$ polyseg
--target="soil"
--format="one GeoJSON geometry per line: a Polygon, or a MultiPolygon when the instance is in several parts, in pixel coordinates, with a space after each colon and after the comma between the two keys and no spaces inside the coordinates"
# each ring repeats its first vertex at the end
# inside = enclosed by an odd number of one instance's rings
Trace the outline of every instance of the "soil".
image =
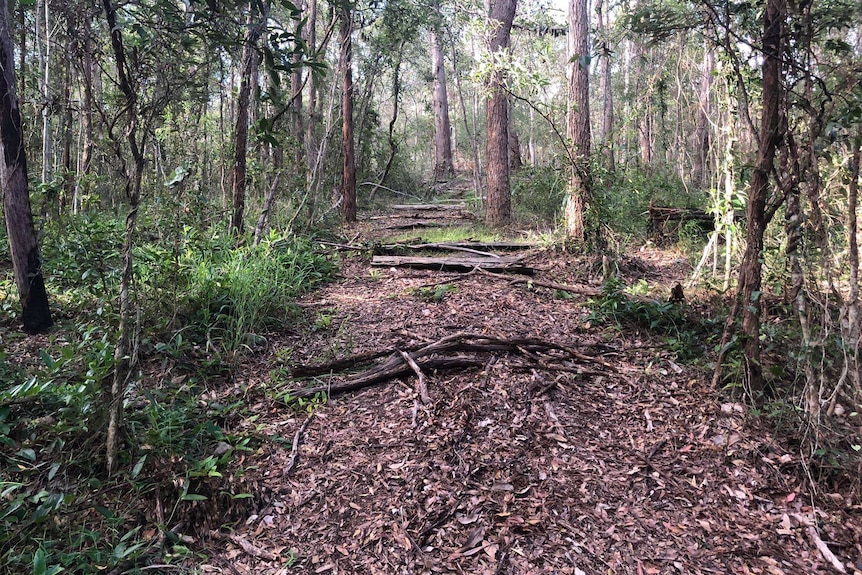
{"type": "MultiPolygon", "coordinates": [[[[292,440],[267,442],[244,459],[246,480],[256,486],[254,509],[230,529],[213,529],[199,540],[208,556],[203,573],[266,574],[284,573],[660,574],[740,573],[803,574],[836,572],[817,545],[829,548],[851,573],[862,556],[862,510],[854,494],[813,492],[800,469],[800,456],[748,419],[748,409],[709,386],[708,357],[683,362],[657,334],[590,320],[586,298],[490,276],[403,269],[370,270],[368,254],[344,255],[341,278],[299,302],[309,328],[270,339],[269,351],[254,358],[236,375],[259,417],[243,424],[266,437],[292,440]],[[423,404],[415,375],[328,398],[307,422],[312,404],[296,409],[273,399],[272,389],[341,381],[350,374],[337,373],[304,382],[276,376],[291,365],[316,363],[386,348],[406,349],[460,332],[551,341],[583,354],[580,361],[499,352],[480,354],[484,366],[468,370],[424,373],[430,402],[423,404]],[[450,285],[439,299],[417,297],[414,287],[450,285]],[[295,455],[290,449],[300,430],[295,455]]],[[[658,298],[666,299],[677,281],[684,283],[692,269],[685,257],[647,246],[633,250],[617,262],[621,278],[630,285],[645,278],[658,298]]],[[[600,288],[601,261],[558,251],[534,250],[524,257],[542,280],[600,288]]],[[[350,242],[378,239],[401,223],[395,215],[346,232],[350,242]]],[[[694,301],[681,304],[693,316],[704,313],[694,301]]]]}

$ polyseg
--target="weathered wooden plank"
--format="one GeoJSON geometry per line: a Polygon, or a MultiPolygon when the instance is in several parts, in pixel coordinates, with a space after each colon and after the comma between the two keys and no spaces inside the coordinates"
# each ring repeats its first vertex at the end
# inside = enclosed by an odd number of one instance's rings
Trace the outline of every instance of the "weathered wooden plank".
{"type": "Polygon", "coordinates": [[[442,271],[469,272],[477,268],[499,273],[512,273],[526,275],[533,275],[534,269],[521,263],[520,258],[512,256],[503,256],[494,258],[484,257],[470,257],[460,256],[438,257],[400,256],[374,256],[371,263],[372,267],[405,267],[417,269],[425,269],[442,271]]]}

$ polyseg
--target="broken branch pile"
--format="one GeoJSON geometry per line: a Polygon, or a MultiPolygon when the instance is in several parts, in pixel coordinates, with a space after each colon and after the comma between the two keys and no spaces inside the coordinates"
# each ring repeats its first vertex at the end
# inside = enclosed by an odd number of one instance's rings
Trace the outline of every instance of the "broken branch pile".
{"type": "Polygon", "coordinates": [[[616,372],[612,365],[602,360],[579,352],[561,344],[536,338],[505,338],[464,332],[460,332],[406,352],[393,349],[362,354],[316,366],[298,365],[292,368],[291,373],[295,378],[332,373],[365,363],[388,354],[388,358],[383,362],[362,372],[335,383],[293,390],[288,393],[290,398],[306,398],[325,391],[329,395],[353,391],[422,371],[478,368],[486,365],[486,360],[477,355],[493,353],[520,354],[532,362],[532,366],[538,368],[550,368],[550,362],[563,362],[563,367],[569,367],[565,363],[578,362],[595,364],[616,372]]]}

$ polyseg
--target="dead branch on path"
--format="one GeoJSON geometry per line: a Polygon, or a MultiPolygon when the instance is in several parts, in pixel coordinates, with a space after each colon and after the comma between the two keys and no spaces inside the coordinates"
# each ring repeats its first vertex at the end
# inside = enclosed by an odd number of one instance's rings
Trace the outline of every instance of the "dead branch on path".
{"type": "MultiPolygon", "coordinates": [[[[342,365],[344,369],[370,361],[368,357],[389,354],[388,359],[380,364],[340,382],[291,391],[288,395],[292,398],[304,398],[323,392],[334,394],[357,390],[413,373],[426,373],[430,370],[442,370],[471,368],[485,366],[485,359],[462,354],[483,354],[494,353],[517,354],[535,363],[538,368],[543,369],[548,366],[550,361],[577,361],[598,365],[617,373],[615,366],[600,359],[577,351],[567,346],[538,338],[508,338],[465,332],[458,332],[408,352],[396,351],[371,352],[325,364],[329,366],[342,365]],[[536,357],[543,353],[546,357],[536,357]]],[[[320,371],[320,366],[300,366],[293,367],[292,373],[313,373],[320,371]]],[[[334,371],[331,367],[322,373],[334,371]]]]}
{"type": "Polygon", "coordinates": [[[288,476],[292,471],[296,464],[300,442],[302,435],[306,431],[314,416],[314,411],[312,411],[295,434],[289,458],[282,475],[288,476]]]}

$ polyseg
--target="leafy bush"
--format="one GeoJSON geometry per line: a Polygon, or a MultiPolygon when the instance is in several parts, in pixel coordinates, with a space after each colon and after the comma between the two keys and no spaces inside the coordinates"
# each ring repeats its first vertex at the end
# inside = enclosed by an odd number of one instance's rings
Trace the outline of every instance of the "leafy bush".
{"type": "Polygon", "coordinates": [[[670,350],[675,352],[680,360],[687,361],[695,359],[704,353],[704,324],[688,319],[683,306],[674,303],[628,297],[623,290],[624,286],[618,278],[612,278],[604,283],[601,294],[596,298],[590,299],[588,303],[591,309],[588,321],[603,323],[612,322],[618,326],[625,325],[640,327],[663,336],[670,350]]]}
{"type": "Polygon", "coordinates": [[[566,187],[565,173],[552,167],[530,167],[522,170],[516,174],[512,181],[512,198],[514,210],[518,219],[540,223],[547,223],[552,224],[559,219],[565,199],[566,187]]]}
{"type": "Polygon", "coordinates": [[[647,230],[647,213],[651,201],[657,205],[672,207],[700,207],[705,205],[707,198],[700,193],[690,193],[676,174],[668,171],[645,171],[637,169],[611,174],[595,167],[593,180],[594,206],[598,219],[617,233],[637,237],[645,237],[647,230]]]}

